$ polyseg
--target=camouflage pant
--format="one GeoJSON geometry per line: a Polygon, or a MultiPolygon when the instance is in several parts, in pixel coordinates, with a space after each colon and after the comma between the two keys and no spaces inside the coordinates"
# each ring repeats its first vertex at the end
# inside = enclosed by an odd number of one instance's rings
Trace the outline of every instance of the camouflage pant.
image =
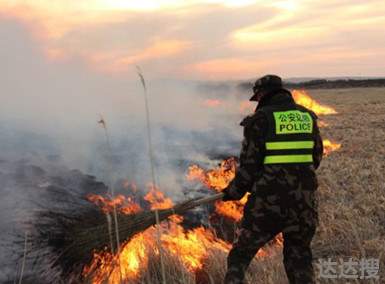
{"type": "Polygon", "coordinates": [[[286,273],[290,283],[300,284],[315,283],[312,262],[312,254],[310,246],[318,222],[317,207],[314,193],[318,183],[313,172],[300,176],[292,177],[289,172],[283,171],[283,177],[270,179],[268,175],[259,179],[245,207],[242,224],[228,257],[228,270],[225,279],[225,284],[243,283],[245,272],[255,255],[261,247],[281,232],[284,239],[283,258],[286,273]]]}

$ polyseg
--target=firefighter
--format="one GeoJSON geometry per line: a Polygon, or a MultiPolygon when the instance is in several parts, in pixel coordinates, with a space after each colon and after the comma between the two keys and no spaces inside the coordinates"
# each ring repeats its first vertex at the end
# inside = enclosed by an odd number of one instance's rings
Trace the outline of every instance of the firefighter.
{"type": "Polygon", "coordinates": [[[242,283],[247,269],[252,259],[261,247],[274,238],[277,234],[282,233],[284,241],[283,250],[283,260],[286,273],[290,283],[302,284],[315,283],[315,279],[312,262],[311,242],[318,222],[317,204],[315,193],[318,185],[315,170],[319,167],[324,149],[317,124],[317,116],[310,110],[295,103],[290,92],[283,88],[281,78],[275,75],[266,75],[255,82],[253,89],[254,94],[250,100],[258,102],[257,108],[253,114],[245,118],[241,123],[244,128],[244,136],[240,158],[240,163],[234,179],[224,191],[223,201],[240,200],[246,192],[250,193],[244,209],[244,215],[231,251],[228,256],[225,283],[242,283]]]}

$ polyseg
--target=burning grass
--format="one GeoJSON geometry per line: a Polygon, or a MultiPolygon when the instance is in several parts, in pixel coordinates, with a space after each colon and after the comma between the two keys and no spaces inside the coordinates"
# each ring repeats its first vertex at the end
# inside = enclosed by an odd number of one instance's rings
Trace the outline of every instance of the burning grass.
{"type": "MultiPolygon", "coordinates": [[[[116,244],[115,230],[110,230],[109,224],[115,222],[111,217],[111,204],[117,205],[123,199],[118,196],[115,200],[93,195],[86,200],[80,198],[60,189],[50,189],[51,194],[61,196],[61,200],[72,205],[72,211],[44,210],[37,212],[38,221],[34,225],[37,230],[36,234],[38,242],[34,244],[34,250],[41,250],[48,247],[55,257],[51,259],[51,268],[61,268],[61,277],[70,282],[77,282],[81,275],[91,279],[93,283],[104,283],[105,279],[111,279],[112,283],[118,283],[111,275],[115,270],[117,263],[130,263],[124,272],[119,265],[119,278],[125,276],[129,281],[131,276],[135,276],[134,270],[142,255],[145,250],[133,251],[139,245],[135,245],[145,233],[152,235],[148,239],[154,240],[151,227],[157,223],[155,214],[153,210],[157,210],[160,222],[175,214],[183,214],[188,210],[202,204],[221,198],[220,194],[200,199],[193,199],[176,205],[170,208],[173,204],[169,198],[164,197],[163,193],[152,187],[150,191],[144,198],[150,205],[151,211],[141,211],[138,204],[139,210],[135,214],[123,207],[118,207],[117,221],[120,225],[119,230],[120,239],[128,241],[128,250],[122,249],[117,257],[110,253],[123,243],[116,244]],[[99,208],[93,205],[92,202],[101,202],[101,200],[107,202],[99,208]],[[92,263],[84,269],[83,268],[87,263],[92,263]]],[[[171,224],[182,221],[176,215],[171,218],[171,224]]],[[[127,208],[133,208],[131,202],[127,208]]],[[[45,253],[48,258],[50,253],[45,253]]]]}
{"type": "MultiPolygon", "coordinates": [[[[329,116],[322,116],[322,120],[329,126],[321,129],[323,136],[335,142],[325,143],[326,149],[339,151],[328,152],[318,172],[319,178],[319,196],[320,224],[313,245],[315,260],[320,258],[371,257],[380,259],[380,284],[385,277],[385,214],[384,183],[383,179],[385,148],[385,89],[357,89],[353,90],[342,90],[313,91],[312,95],[320,101],[334,107],[339,113],[329,116]],[[362,91],[366,91],[366,96],[362,96],[362,91]]],[[[62,214],[55,216],[59,220],[60,232],[65,227],[74,237],[81,231],[69,221],[78,218],[89,218],[90,229],[83,239],[95,249],[84,252],[85,243],[78,243],[66,253],[61,268],[82,273],[85,281],[92,283],[119,283],[121,278],[126,283],[161,283],[161,272],[159,262],[159,252],[153,226],[142,233],[139,220],[123,213],[142,212],[141,207],[128,198],[120,197],[112,201],[98,196],[90,197],[100,208],[87,203],[87,214],[70,216],[62,214]],[[119,223],[123,232],[121,239],[129,240],[124,243],[119,255],[113,256],[108,249],[109,238],[105,212],[111,212],[111,206],[117,206],[119,213],[119,223]],[[124,236],[124,224],[137,227],[136,235],[126,231],[124,236]],[[87,267],[79,266],[74,268],[73,264],[88,263],[87,267]],[[80,254],[87,255],[89,259],[79,258],[80,254]],[[105,239],[100,240],[100,230],[105,239]],[[102,227],[95,226],[104,223],[102,227]]],[[[217,229],[209,226],[186,229],[183,225],[183,219],[179,217],[163,223],[161,241],[166,273],[167,283],[221,283],[226,269],[226,259],[230,246],[229,242],[220,238],[217,229]]],[[[286,283],[286,278],[282,264],[281,241],[279,237],[275,242],[265,248],[253,261],[248,272],[247,279],[248,283],[286,283]]],[[[214,191],[221,191],[234,176],[235,160],[231,159],[222,162],[217,168],[207,170],[195,165],[188,170],[188,178],[203,183],[214,191]]],[[[242,213],[242,204],[217,202],[214,212],[227,220],[238,221],[242,213]],[[217,204],[230,204],[228,209],[217,204]]],[[[168,210],[172,203],[155,188],[151,188],[146,198],[152,209],[160,209],[160,216],[168,210]]],[[[42,233],[50,232],[50,239],[55,242],[55,229],[42,226],[42,233]]],[[[153,215],[147,224],[156,222],[153,215]]],[[[42,223],[49,217],[42,215],[42,223]]]]}
{"type": "Polygon", "coordinates": [[[297,104],[303,105],[304,106],[312,110],[318,115],[323,115],[336,114],[337,112],[331,107],[327,107],[329,106],[322,105],[312,98],[303,90],[293,90],[292,93],[293,97],[297,104]]]}

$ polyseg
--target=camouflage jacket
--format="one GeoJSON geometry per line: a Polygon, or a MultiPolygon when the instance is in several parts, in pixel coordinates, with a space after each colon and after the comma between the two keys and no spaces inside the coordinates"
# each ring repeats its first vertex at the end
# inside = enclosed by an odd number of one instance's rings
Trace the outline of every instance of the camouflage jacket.
{"type": "MultiPolygon", "coordinates": [[[[264,113],[258,110],[264,106],[278,105],[283,104],[294,103],[293,99],[289,91],[282,90],[261,100],[254,114],[248,116],[240,123],[244,128],[244,137],[240,157],[239,166],[237,169],[235,177],[226,190],[229,195],[232,199],[241,199],[246,192],[250,192],[253,185],[263,173],[268,165],[264,166],[263,163],[265,155],[265,143],[268,125],[268,120],[264,113]]],[[[323,146],[317,123],[314,123],[315,143],[313,151],[313,166],[305,166],[313,171],[319,167],[323,153],[323,146]]]]}

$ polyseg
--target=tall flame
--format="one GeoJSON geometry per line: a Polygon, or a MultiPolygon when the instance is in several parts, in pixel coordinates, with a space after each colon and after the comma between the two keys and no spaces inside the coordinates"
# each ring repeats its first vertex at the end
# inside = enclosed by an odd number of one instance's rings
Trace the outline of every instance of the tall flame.
{"type": "MultiPolygon", "coordinates": [[[[134,237],[122,247],[120,254],[114,256],[107,252],[95,253],[92,263],[84,268],[83,273],[84,277],[92,283],[97,284],[107,283],[116,284],[121,283],[121,279],[124,281],[135,281],[146,271],[149,260],[150,254],[159,255],[156,242],[156,232],[155,228],[151,228],[139,234],[134,237]]],[[[192,273],[203,269],[205,260],[209,257],[210,252],[220,251],[227,254],[231,248],[230,244],[217,238],[211,230],[200,227],[187,231],[179,224],[175,222],[171,222],[161,237],[161,244],[165,254],[179,260],[181,265],[188,271],[192,273]]],[[[262,249],[258,252],[257,257],[264,257],[270,254],[265,250],[262,249]]],[[[275,244],[282,246],[279,236],[275,244]]]]}
{"type": "Polygon", "coordinates": [[[119,255],[113,255],[107,252],[95,253],[91,264],[85,267],[83,271],[83,276],[91,281],[90,282],[95,284],[110,283],[120,283],[120,279],[131,280],[135,280],[139,276],[142,269],[147,266],[149,252],[152,251],[155,246],[154,228],[151,228],[144,232],[136,235],[127,243],[122,247],[119,255]]]}
{"type": "MultiPolygon", "coordinates": [[[[94,253],[93,259],[90,265],[86,266],[83,271],[83,276],[92,283],[98,284],[107,283],[120,283],[121,279],[133,281],[138,279],[141,273],[146,270],[151,253],[157,255],[159,254],[156,241],[156,229],[153,227],[145,231],[134,236],[130,241],[123,245],[120,254],[115,256],[107,252],[94,253]]],[[[208,250],[221,250],[227,254],[231,246],[228,242],[218,239],[211,230],[200,227],[187,231],[179,224],[183,219],[180,215],[178,219],[172,219],[167,226],[163,224],[164,229],[161,238],[161,244],[166,254],[178,259],[187,271],[194,272],[203,268],[204,261],[208,256],[208,250]]],[[[164,195],[153,192],[150,194],[158,197],[164,195]]]]}
{"type": "Polygon", "coordinates": [[[337,114],[336,110],[330,107],[323,105],[320,104],[309,96],[304,90],[292,90],[292,95],[296,103],[301,105],[311,110],[318,115],[324,115],[337,114]]]}

